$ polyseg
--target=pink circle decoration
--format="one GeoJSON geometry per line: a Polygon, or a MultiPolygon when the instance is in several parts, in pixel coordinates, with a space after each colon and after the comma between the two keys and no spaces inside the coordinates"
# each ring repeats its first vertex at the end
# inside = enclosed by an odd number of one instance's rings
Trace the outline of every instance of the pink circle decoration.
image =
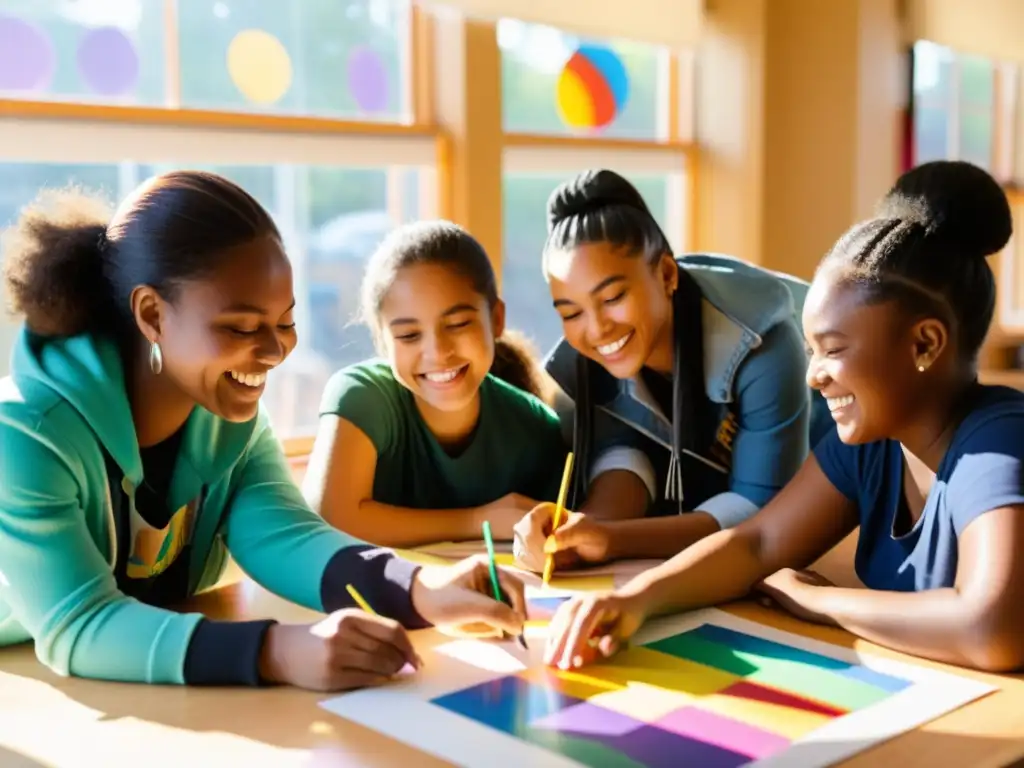
{"type": "Polygon", "coordinates": [[[103,27],[88,30],[80,40],[77,53],[77,65],[79,73],[88,88],[95,93],[107,96],[121,96],[133,91],[138,81],[140,64],[138,54],[130,38],[120,29],[113,27],[103,27]]]}
{"type": "Polygon", "coordinates": [[[358,46],[350,52],[347,63],[347,78],[350,91],[357,106],[362,112],[369,113],[382,112],[388,108],[388,73],[380,54],[368,46],[358,46]]]}
{"type": "Polygon", "coordinates": [[[13,91],[45,91],[50,88],[56,65],[56,59],[52,43],[45,31],[30,22],[10,16],[0,16],[0,90],[13,91]]]}

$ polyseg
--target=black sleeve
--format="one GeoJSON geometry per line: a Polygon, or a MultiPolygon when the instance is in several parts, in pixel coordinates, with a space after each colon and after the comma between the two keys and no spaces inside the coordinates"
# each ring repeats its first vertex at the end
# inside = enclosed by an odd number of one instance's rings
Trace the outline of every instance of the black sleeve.
{"type": "Polygon", "coordinates": [[[328,612],[357,606],[345,587],[350,583],[376,613],[393,618],[408,629],[426,628],[432,625],[419,615],[412,603],[411,593],[415,577],[421,566],[397,556],[392,550],[366,545],[355,545],[340,549],[328,562],[323,574],[321,585],[321,599],[324,610],[328,612]]]}
{"type": "MultiPolygon", "coordinates": [[[[328,562],[322,578],[321,594],[324,611],[328,613],[344,608],[357,607],[345,587],[351,583],[377,613],[393,618],[410,630],[432,626],[414,608],[411,598],[412,584],[420,566],[397,556],[391,550],[366,546],[351,546],[342,549],[328,562]]],[[[260,685],[259,662],[263,643],[267,630],[275,621],[265,620],[244,622],[216,621],[204,619],[196,627],[187,650],[184,666],[184,680],[187,685],[260,685]]]]}
{"type": "Polygon", "coordinates": [[[275,621],[267,620],[243,622],[217,621],[202,619],[193,633],[186,654],[184,665],[184,682],[188,685],[226,686],[231,685],[257,686],[261,684],[259,673],[259,659],[267,630],[275,621]]]}

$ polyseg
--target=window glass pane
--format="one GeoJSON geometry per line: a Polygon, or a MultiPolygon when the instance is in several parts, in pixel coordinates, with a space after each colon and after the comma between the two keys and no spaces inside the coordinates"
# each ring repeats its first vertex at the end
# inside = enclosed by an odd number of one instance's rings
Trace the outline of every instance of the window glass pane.
{"type": "MultiPolygon", "coordinates": [[[[279,437],[311,434],[315,429],[320,395],[330,375],[339,368],[375,354],[367,328],[352,322],[357,310],[363,264],[388,231],[400,223],[433,213],[422,208],[421,186],[431,170],[402,167],[374,169],[292,166],[189,166],[218,172],[242,185],[272,213],[283,237],[293,266],[299,345],[282,366],[270,376],[264,397],[279,437]]],[[[60,187],[72,184],[97,191],[114,204],[149,176],[182,166],[158,166],[123,163],[116,165],[73,165],[0,163],[0,225],[7,226],[15,220],[19,209],[34,198],[41,187],[60,187]]],[[[7,373],[10,349],[18,323],[5,315],[0,321],[0,376],[7,373]]]]}
{"type": "Polygon", "coordinates": [[[408,0],[291,0],[283,2],[260,0],[178,0],[182,105],[208,108],[351,117],[368,120],[403,120],[406,116],[406,71],[407,43],[410,21],[408,0]]]}
{"type": "Polygon", "coordinates": [[[165,58],[162,2],[144,0],[0,0],[0,94],[7,98],[54,99],[94,102],[157,105],[165,101],[165,58]]]}
{"type": "Polygon", "coordinates": [[[914,124],[915,162],[919,164],[930,161],[948,158],[949,154],[948,146],[949,118],[949,113],[946,109],[919,108],[915,110],[914,124]]]}
{"type": "MultiPolygon", "coordinates": [[[[531,337],[542,356],[551,350],[562,334],[561,321],[553,307],[541,265],[543,248],[546,238],[546,205],[549,194],[569,176],[516,173],[505,173],[503,181],[503,229],[502,296],[507,306],[507,325],[531,337]]],[[[673,222],[679,218],[671,208],[673,178],[669,176],[632,175],[628,178],[637,187],[668,237],[673,240],[673,222]]],[[[673,242],[673,248],[681,247],[673,242]]]]}
{"type": "Polygon", "coordinates": [[[959,71],[959,92],[961,109],[991,109],[994,99],[994,65],[989,59],[968,55],[958,55],[959,71]]]}
{"type": "Polygon", "coordinates": [[[991,110],[969,110],[965,108],[960,111],[959,120],[959,159],[971,162],[988,170],[992,164],[993,142],[994,133],[993,114],[991,110]]]}
{"type": "Polygon", "coordinates": [[[924,106],[948,105],[952,100],[952,83],[954,54],[949,49],[927,41],[918,41],[913,47],[913,86],[915,103],[924,106]]]}
{"type": "Polygon", "coordinates": [[[611,137],[651,139],[661,138],[660,112],[668,93],[661,80],[661,62],[667,51],[659,47],[634,42],[586,40],[554,28],[503,18],[498,24],[498,38],[502,53],[503,120],[507,131],[556,134],[598,134],[611,137]],[[597,51],[576,57],[572,56],[581,45],[596,47],[597,51]]]}
{"type": "Polygon", "coordinates": [[[402,121],[408,118],[408,44],[411,0],[61,0],[0,0],[0,95],[10,98],[45,99],[165,106],[177,100],[185,107],[352,118],[373,121],[402,121]],[[168,44],[167,9],[176,15],[177,36],[168,44]]]}
{"type": "Polygon", "coordinates": [[[991,60],[977,56],[962,54],[926,41],[921,41],[914,46],[914,126],[915,160],[920,163],[938,159],[956,158],[966,160],[987,169],[992,165],[994,133],[994,65],[991,60]]]}

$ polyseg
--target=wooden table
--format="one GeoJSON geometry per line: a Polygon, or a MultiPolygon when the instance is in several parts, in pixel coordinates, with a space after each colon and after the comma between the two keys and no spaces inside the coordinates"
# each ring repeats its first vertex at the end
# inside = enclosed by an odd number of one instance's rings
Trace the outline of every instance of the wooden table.
{"type": "MultiPolygon", "coordinates": [[[[392,766],[434,768],[447,764],[373,731],[333,716],[316,705],[325,695],[284,688],[259,689],[199,689],[109,683],[57,677],[37,662],[30,646],[0,650],[0,766],[154,766],[187,764],[226,766],[392,766]]],[[[1024,676],[992,676],[959,671],[963,674],[995,682],[1002,690],[842,763],[849,768],[874,768],[881,765],[974,768],[1005,766],[1024,755],[1024,676]]],[[[304,621],[318,616],[286,603],[243,580],[197,597],[192,607],[218,618],[274,617],[286,621],[304,621]]],[[[907,658],[854,639],[843,631],[807,625],[748,601],[725,607],[732,613],[788,631],[898,659],[907,658]]],[[[820,563],[818,568],[840,583],[851,584],[850,545],[846,543],[820,563]]]]}

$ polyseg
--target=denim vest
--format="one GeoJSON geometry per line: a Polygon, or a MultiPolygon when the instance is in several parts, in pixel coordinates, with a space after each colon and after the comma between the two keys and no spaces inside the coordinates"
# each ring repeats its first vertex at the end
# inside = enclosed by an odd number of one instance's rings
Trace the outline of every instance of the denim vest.
{"type": "MultiPolygon", "coordinates": [[[[676,505],[664,502],[686,500],[687,509],[700,508],[716,517],[724,528],[735,524],[760,508],[793,476],[808,453],[809,445],[833,425],[823,398],[809,391],[805,381],[807,358],[801,328],[801,312],[809,284],[790,276],[771,272],[725,255],[688,253],[677,260],[699,286],[704,298],[702,309],[705,391],[716,413],[710,415],[708,435],[698,435],[697,444],[708,447],[698,455],[685,450],[688,460],[685,472],[673,464],[671,425],[640,377],[620,381],[600,368],[591,387],[591,397],[603,426],[594,434],[598,444],[590,479],[611,468],[628,468],[645,478],[654,503],[650,514],[673,512],[676,505]],[[642,472],[636,467],[639,453],[650,463],[642,472]]],[[[554,403],[566,429],[572,429],[577,353],[562,339],[547,359],[545,368],[562,390],[554,403]]]]}

